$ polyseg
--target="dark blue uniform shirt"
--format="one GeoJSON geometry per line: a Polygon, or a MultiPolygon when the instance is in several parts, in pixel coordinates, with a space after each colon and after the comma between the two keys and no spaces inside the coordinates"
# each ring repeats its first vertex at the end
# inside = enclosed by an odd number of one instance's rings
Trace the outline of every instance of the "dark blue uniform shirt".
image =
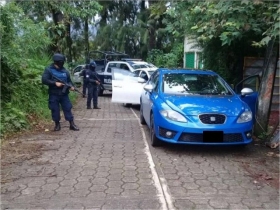
{"type": "Polygon", "coordinates": [[[54,76],[71,85],[72,86],[74,86],[71,80],[71,78],[69,72],[64,68],[60,70],[56,69],[53,64],[46,68],[42,76],[42,83],[49,86],[49,94],[59,95],[69,94],[69,89],[63,94],[62,91],[64,86],[60,87],[58,87],[54,84],[57,82],[55,78],[52,77],[54,76]]]}

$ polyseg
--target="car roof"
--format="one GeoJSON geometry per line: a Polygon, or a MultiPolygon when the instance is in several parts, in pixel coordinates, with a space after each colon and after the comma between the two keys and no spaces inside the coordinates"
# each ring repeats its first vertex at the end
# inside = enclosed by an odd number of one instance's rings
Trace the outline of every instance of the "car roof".
{"type": "Polygon", "coordinates": [[[169,73],[181,73],[198,74],[205,74],[216,75],[218,74],[212,71],[212,70],[196,69],[179,69],[181,68],[173,69],[163,68],[159,68],[158,70],[159,72],[164,74],[169,73]]]}

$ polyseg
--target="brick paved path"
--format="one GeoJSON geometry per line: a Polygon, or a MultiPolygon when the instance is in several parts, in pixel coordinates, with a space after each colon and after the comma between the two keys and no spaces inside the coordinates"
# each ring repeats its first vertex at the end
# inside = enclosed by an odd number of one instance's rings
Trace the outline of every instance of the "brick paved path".
{"type": "Polygon", "coordinates": [[[201,149],[170,145],[157,148],[151,148],[147,145],[149,132],[146,126],[140,126],[138,117],[139,110],[126,108],[119,104],[112,104],[110,96],[99,97],[101,110],[86,110],[86,99],[81,99],[75,107],[75,122],[81,128],[79,132],[69,131],[67,122],[62,122],[62,130],[58,132],[50,132],[34,135],[24,140],[45,143],[43,155],[36,162],[26,161],[21,165],[12,166],[6,169],[13,181],[1,185],[1,209],[279,209],[279,195],[278,190],[267,185],[259,186],[252,184],[252,180],[240,166],[237,159],[232,160],[233,155],[228,155],[229,151],[201,149]]]}

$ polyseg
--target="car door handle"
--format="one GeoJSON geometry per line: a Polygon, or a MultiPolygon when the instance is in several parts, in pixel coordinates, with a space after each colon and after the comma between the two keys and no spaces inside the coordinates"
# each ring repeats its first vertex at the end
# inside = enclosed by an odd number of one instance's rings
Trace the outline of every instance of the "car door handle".
{"type": "Polygon", "coordinates": [[[121,88],[123,86],[119,85],[114,85],[114,87],[120,87],[121,88]]]}

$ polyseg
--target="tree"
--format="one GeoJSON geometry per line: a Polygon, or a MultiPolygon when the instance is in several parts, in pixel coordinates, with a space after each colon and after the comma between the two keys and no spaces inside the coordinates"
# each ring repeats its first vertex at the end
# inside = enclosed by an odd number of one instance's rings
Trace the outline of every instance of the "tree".
{"type": "Polygon", "coordinates": [[[89,32],[86,27],[88,22],[91,23],[94,17],[101,8],[97,1],[93,1],[63,0],[64,1],[55,0],[43,1],[31,0],[29,1],[16,1],[19,6],[22,7],[26,14],[27,14],[36,22],[39,20],[45,20],[48,24],[47,29],[52,40],[52,43],[50,47],[50,53],[59,52],[66,54],[70,63],[72,60],[72,45],[73,43],[71,31],[75,27],[71,24],[79,24],[84,23],[84,26],[77,27],[85,31],[84,36],[84,48],[79,51],[86,52],[89,45],[89,32]]]}

